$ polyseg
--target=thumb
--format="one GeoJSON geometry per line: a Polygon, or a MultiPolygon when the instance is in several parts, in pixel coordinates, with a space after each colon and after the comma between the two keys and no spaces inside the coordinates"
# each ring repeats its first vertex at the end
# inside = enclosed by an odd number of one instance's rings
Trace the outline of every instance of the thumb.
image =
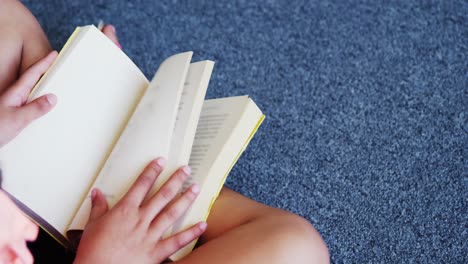
{"type": "Polygon", "coordinates": [[[108,205],[107,201],[105,197],[100,190],[96,188],[92,190],[91,194],[92,202],[92,206],[90,216],[88,222],[92,221],[97,219],[103,215],[108,211],[108,205]]]}
{"type": "Polygon", "coordinates": [[[31,122],[47,113],[56,105],[57,99],[55,95],[51,94],[47,94],[36,99],[23,106],[17,108],[16,112],[17,116],[16,118],[20,121],[21,129],[25,127],[31,123],[31,122]]]}

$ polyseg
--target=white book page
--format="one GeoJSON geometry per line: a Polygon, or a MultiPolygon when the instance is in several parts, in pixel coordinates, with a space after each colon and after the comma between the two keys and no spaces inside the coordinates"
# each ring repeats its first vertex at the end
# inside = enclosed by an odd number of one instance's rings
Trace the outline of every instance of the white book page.
{"type": "Polygon", "coordinates": [[[148,89],[138,105],[130,120],[97,178],[74,218],[69,228],[71,230],[82,230],[87,222],[91,208],[90,193],[92,188],[99,188],[106,197],[111,208],[125,193],[151,160],[157,157],[168,157],[170,145],[174,128],[178,107],[190,63],[192,52],[187,52],[172,56],[164,61],[159,68],[148,89]]]}
{"type": "Polygon", "coordinates": [[[207,174],[212,166],[218,155],[237,124],[245,108],[248,98],[247,96],[240,96],[218,99],[206,100],[203,106],[196,133],[189,162],[192,172],[191,176],[184,185],[184,189],[195,182],[202,184],[205,182],[207,174]]]}
{"type": "Polygon", "coordinates": [[[78,208],[140,98],[148,84],[147,79],[128,57],[95,27],[90,26],[81,28],[64,54],[59,55],[59,59],[38,86],[33,95],[36,98],[47,93],[54,93],[58,99],[57,105],[51,112],[34,122],[20,133],[13,141],[0,149],[0,159],[4,177],[4,189],[51,225],[63,236],[72,217],[78,208]]]}
{"type": "Polygon", "coordinates": [[[214,64],[212,61],[200,61],[202,62],[191,63],[180,101],[172,140],[167,163],[163,172],[158,176],[153,193],[157,191],[168,178],[180,167],[188,164],[197,126],[209,81],[214,64]]]}
{"type": "MultiPolygon", "coordinates": [[[[204,104],[198,125],[189,163],[192,169],[192,175],[183,187],[187,188],[191,183],[196,182],[201,185],[201,190],[199,195],[191,207],[181,219],[175,223],[172,230],[172,234],[177,233],[201,221],[206,220],[210,207],[216,198],[223,185],[226,176],[243,151],[258,126],[263,119],[263,115],[253,101],[245,96],[206,100],[204,104]]],[[[194,241],[171,256],[171,260],[178,260],[189,253],[192,249],[196,242],[194,241]]]]}

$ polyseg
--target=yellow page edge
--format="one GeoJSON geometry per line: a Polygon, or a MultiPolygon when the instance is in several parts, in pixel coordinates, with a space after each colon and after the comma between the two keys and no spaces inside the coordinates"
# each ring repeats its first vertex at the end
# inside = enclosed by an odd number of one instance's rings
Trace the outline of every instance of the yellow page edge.
{"type": "Polygon", "coordinates": [[[28,101],[37,89],[42,82],[50,72],[50,69],[53,69],[54,65],[58,62],[61,57],[65,52],[70,45],[71,43],[76,37],[81,29],[81,27],[77,27],[73,32],[71,36],[70,36],[65,44],[59,53],[57,57],[49,68],[46,72],[39,80],[31,91],[29,95],[28,101]]]}
{"type": "Polygon", "coordinates": [[[262,115],[254,128],[238,154],[229,168],[224,176],[218,189],[210,204],[205,220],[207,219],[214,203],[219,195],[220,192],[227,178],[227,177],[234,166],[237,162],[241,155],[245,150],[253,137],[264,120],[266,116],[262,115]]]}
{"type": "MultiPolygon", "coordinates": [[[[217,191],[210,204],[207,212],[204,218],[204,221],[206,221],[214,204],[218,197],[222,188],[223,188],[225,182],[227,178],[227,177],[234,166],[237,162],[241,155],[247,147],[253,137],[264,120],[266,116],[262,115],[254,128],[246,141],[227,171],[223,177],[217,191]]],[[[192,251],[193,249],[197,243],[198,242],[194,243],[191,249],[192,251]]],[[[198,241],[198,238],[197,240],[194,241],[198,241]]]]}
{"type": "MultiPolygon", "coordinates": [[[[81,28],[77,27],[73,32],[71,36],[70,36],[65,44],[52,64],[46,72],[39,80],[30,92],[28,100],[29,100],[34,93],[42,82],[50,72],[50,69],[52,69],[54,65],[58,62],[60,58],[65,52],[70,45],[73,40],[75,39],[79,32],[81,28]]],[[[52,233],[43,223],[41,223],[32,217],[28,214],[25,215],[36,224],[50,236],[53,238],[64,247],[67,248],[69,247],[68,242],[64,236],[63,237],[63,238],[56,236],[53,231],[52,233]]]]}
{"type": "Polygon", "coordinates": [[[36,224],[50,236],[65,248],[69,248],[69,243],[66,237],[65,237],[57,230],[51,225],[41,218],[41,217],[28,207],[26,206],[12,195],[9,193],[5,191],[5,192],[14,203],[19,207],[26,217],[36,224]]]}
{"type": "Polygon", "coordinates": [[[44,231],[51,237],[55,240],[65,248],[67,249],[70,248],[70,245],[66,237],[64,236],[59,237],[52,232],[47,229],[47,227],[41,223],[40,223],[28,215],[26,215],[29,219],[35,223],[44,231]]]}

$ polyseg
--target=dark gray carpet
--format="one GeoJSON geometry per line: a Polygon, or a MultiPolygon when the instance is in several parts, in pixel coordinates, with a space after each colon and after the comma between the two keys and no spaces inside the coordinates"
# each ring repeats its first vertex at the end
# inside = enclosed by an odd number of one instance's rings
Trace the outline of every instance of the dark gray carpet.
{"type": "Polygon", "coordinates": [[[249,94],[267,115],[267,119],[230,175],[226,185],[256,200],[294,212],[310,220],[322,235],[329,247],[332,260],[337,263],[417,262],[422,263],[467,263],[468,217],[467,211],[468,83],[468,5],[466,1],[211,1],[104,1],[30,1],[25,3],[38,18],[56,49],[60,49],[75,26],[96,23],[100,19],[115,24],[124,49],[150,78],[161,61],[174,53],[193,50],[197,59],[211,59],[217,62],[208,93],[209,98],[249,94]]]}

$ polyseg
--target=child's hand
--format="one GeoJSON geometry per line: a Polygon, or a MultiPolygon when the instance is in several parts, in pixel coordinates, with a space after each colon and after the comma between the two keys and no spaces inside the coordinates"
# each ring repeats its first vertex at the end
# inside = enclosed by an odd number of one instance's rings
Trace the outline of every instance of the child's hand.
{"type": "Polygon", "coordinates": [[[14,84],[7,88],[5,92],[0,97],[0,147],[7,143],[15,137],[28,125],[33,121],[38,118],[49,112],[56,103],[56,97],[52,94],[48,94],[40,97],[28,103],[27,102],[28,97],[32,89],[41,76],[43,75],[55,59],[57,55],[57,51],[54,51],[33,65],[26,71],[20,77],[14,84]]]}
{"type": "Polygon", "coordinates": [[[177,170],[155,195],[145,201],[146,197],[157,177],[163,169],[164,160],[160,158],[151,162],[145,169],[127,193],[112,209],[108,210],[106,199],[102,193],[95,188],[92,192],[92,209],[78,248],[75,263],[159,263],[201,235],[206,230],[206,223],[202,222],[195,225],[186,230],[165,239],[161,239],[164,233],[189,207],[195,199],[199,191],[197,185],[192,185],[187,191],[177,198],[178,191],[190,173],[188,166],[177,170]]]}

